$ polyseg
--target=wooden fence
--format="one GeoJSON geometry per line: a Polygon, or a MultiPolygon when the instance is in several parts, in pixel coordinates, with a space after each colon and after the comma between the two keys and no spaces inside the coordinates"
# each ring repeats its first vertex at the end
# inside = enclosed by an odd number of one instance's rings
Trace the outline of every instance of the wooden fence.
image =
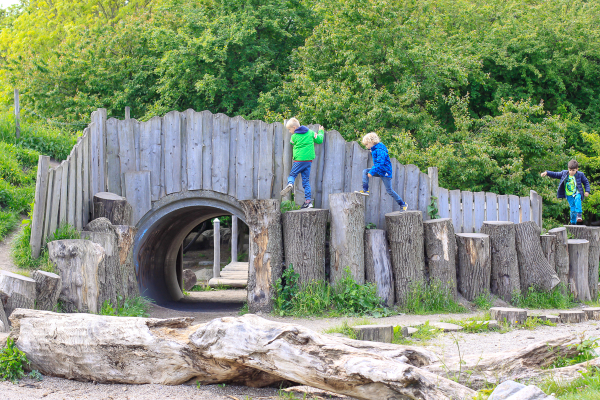
{"type": "MultiPolygon", "coordinates": [[[[92,197],[97,193],[106,191],[127,197],[133,208],[133,219],[136,224],[151,208],[153,203],[170,194],[201,189],[224,193],[238,200],[278,198],[290,172],[292,161],[292,147],[289,133],[282,123],[269,123],[201,111],[170,112],[163,117],[155,117],[147,121],[107,119],[106,109],[99,109],[92,114],[90,123],[66,160],[50,170],[48,157],[40,156],[33,215],[31,243],[33,255],[37,256],[45,240],[61,223],[66,222],[81,230],[90,219],[92,197]]],[[[457,231],[478,231],[484,219],[537,220],[541,214],[541,202],[536,194],[527,198],[455,191],[438,188],[437,168],[430,168],[426,174],[413,165],[403,165],[392,159],[394,188],[409,205],[409,209],[422,211],[426,220],[432,194],[439,198],[440,217],[452,216],[457,231]]],[[[337,131],[327,131],[323,144],[315,146],[316,156],[312,166],[310,178],[315,208],[328,208],[329,194],[360,190],[363,170],[373,165],[368,151],[355,142],[346,142],[337,131]]],[[[386,192],[379,179],[370,179],[371,196],[366,199],[366,221],[385,229],[385,214],[401,209],[386,192]]],[[[299,176],[295,184],[295,201],[300,205],[304,200],[304,194],[299,176]]],[[[315,131],[319,125],[311,125],[315,131]]]]}

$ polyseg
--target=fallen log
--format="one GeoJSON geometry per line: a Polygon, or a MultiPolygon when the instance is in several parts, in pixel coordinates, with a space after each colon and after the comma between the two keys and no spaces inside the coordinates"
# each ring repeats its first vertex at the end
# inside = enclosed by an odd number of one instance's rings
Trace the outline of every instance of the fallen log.
{"type": "Polygon", "coordinates": [[[534,222],[530,221],[515,224],[517,256],[520,274],[521,294],[526,295],[530,287],[535,287],[542,290],[549,291],[561,282],[559,278],[544,256],[541,246],[540,237],[541,230],[534,222]]]}
{"type": "Polygon", "coordinates": [[[394,304],[394,282],[388,244],[385,231],[377,229],[365,229],[365,263],[366,281],[372,283],[376,284],[379,296],[383,304],[391,308],[394,304]]]}
{"type": "Polygon", "coordinates": [[[513,293],[520,290],[520,279],[516,248],[515,231],[515,227],[513,222],[505,221],[484,221],[483,225],[480,233],[487,234],[490,238],[491,266],[491,275],[490,282],[491,292],[507,302],[511,301],[513,293]]]}
{"type": "Polygon", "coordinates": [[[430,351],[413,347],[355,340],[316,333],[302,326],[269,321],[251,314],[240,317],[219,318],[202,325],[191,326],[191,317],[166,320],[99,316],[87,314],[59,314],[43,311],[19,309],[12,316],[13,336],[19,349],[25,352],[33,368],[46,375],[99,382],[179,384],[192,380],[201,384],[227,382],[263,386],[286,380],[366,400],[401,398],[434,400],[471,398],[476,394],[473,390],[416,366],[433,361],[435,357],[430,351]]]}
{"type": "Polygon", "coordinates": [[[46,310],[50,311],[53,310],[57,303],[62,287],[62,280],[60,276],[56,274],[39,270],[33,271],[32,277],[36,282],[36,308],[40,310],[46,310]]]}

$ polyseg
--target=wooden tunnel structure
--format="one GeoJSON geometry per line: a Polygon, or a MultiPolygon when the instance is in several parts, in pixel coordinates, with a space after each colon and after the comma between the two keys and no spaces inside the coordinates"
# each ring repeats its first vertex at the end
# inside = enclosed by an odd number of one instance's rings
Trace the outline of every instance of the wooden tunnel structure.
{"type": "MultiPolygon", "coordinates": [[[[49,168],[49,157],[41,156],[39,162],[32,224],[31,245],[33,255],[38,256],[46,239],[62,223],[68,223],[81,230],[90,222],[93,195],[100,192],[110,192],[127,198],[133,209],[132,215],[133,223],[138,229],[135,241],[134,260],[140,289],[153,280],[170,280],[161,273],[174,266],[179,255],[179,246],[188,232],[204,220],[228,213],[246,220],[240,201],[249,200],[280,199],[279,193],[285,184],[292,165],[292,147],[289,133],[282,122],[272,123],[191,110],[170,112],[162,117],[155,117],[147,121],[108,119],[105,108],[92,112],[90,125],[85,129],[67,159],[55,168],[49,168]]],[[[440,217],[451,217],[456,232],[479,232],[484,220],[505,220],[514,222],[533,221],[541,226],[541,197],[532,191],[529,197],[502,196],[491,193],[450,190],[438,187],[437,168],[430,168],[426,174],[414,165],[403,165],[392,158],[394,188],[409,205],[409,209],[421,211],[423,220],[428,220],[427,209],[432,196],[436,196],[440,217]]],[[[356,142],[346,142],[338,131],[326,131],[323,144],[317,145],[310,178],[315,208],[329,209],[329,194],[360,191],[363,170],[373,165],[369,153],[356,142]]],[[[386,214],[400,209],[377,178],[370,181],[371,196],[366,200],[365,221],[386,229],[386,214]]],[[[295,201],[299,204],[305,200],[300,178],[295,182],[295,201]]],[[[319,125],[310,125],[314,131],[319,125]]],[[[157,292],[165,288],[159,285],[157,292]]]]}

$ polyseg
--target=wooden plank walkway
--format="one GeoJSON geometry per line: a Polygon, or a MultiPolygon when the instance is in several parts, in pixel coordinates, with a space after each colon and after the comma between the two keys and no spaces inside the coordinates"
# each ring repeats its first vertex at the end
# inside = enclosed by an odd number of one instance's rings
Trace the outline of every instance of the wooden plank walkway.
{"type": "Polygon", "coordinates": [[[248,271],[249,267],[248,262],[233,262],[225,266],[221,271],[221,276],[218,278],[213,278],[209,280],[208,285],[211,287],[216,287],[220,285],[225,285],[237,288],[246,288],[248,281],[248,271]]]}

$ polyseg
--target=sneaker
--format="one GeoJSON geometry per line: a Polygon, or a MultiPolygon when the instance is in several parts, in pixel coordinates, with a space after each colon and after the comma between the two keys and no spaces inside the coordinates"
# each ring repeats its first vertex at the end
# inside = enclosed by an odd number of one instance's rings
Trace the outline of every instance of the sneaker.
{"type": "Polygon", "coordinates": [[[313,208],[313,206],[312,201],[306,201],[301,207],[301,209],[312,208],[313,208]]]}
{"type": "Polygon", "coordinates": [[[578,213],[577,216],[577,223],[579,223],[583,222],[582,215],[578,213]]]}
{"type": "Polygon", "coordinates": [[[293,186],[294,185],[287,183],[289,184],[285,187],[283,189],[280,193],[281,196],[285,196],[286,195],[292,190],[293,186]]]}
{"type": "Polygon", "coordinates": [[[369,196],[370,194],[368,190],[367,191],[361,190],[359,191],[355,191],[354,193],[360,194],[364,196],[369,196]]]}
{"type": "Polygon", "coordinates": [[[406,211],[408,209],[408,205],[406,202],[404,206],[401,206],[402,210],[402,211],[406,211]]]}

